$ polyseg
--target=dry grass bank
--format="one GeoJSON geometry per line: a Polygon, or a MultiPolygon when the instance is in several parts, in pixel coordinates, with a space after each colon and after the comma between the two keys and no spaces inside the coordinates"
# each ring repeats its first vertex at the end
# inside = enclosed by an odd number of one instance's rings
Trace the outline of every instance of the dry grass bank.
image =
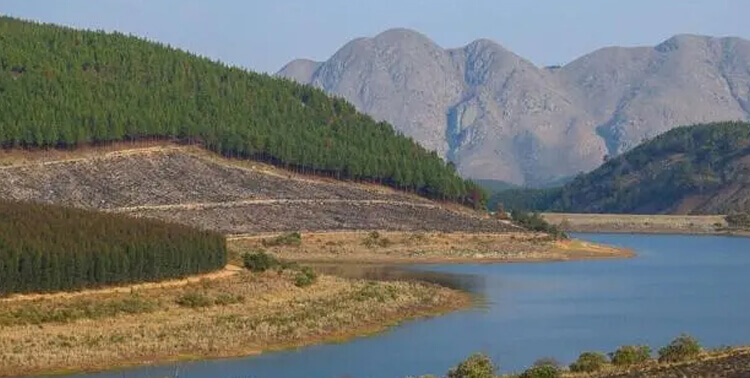
{"type": "Polygon", "coordinates": [[[565,231],[580,232],[644,233],[715,234],[725,232],[720,230],[728,225],[722,215],[701,215],[697,216],[687,215],[644,215],[622,214],[584,214],[562,213],[543,213],[544,219],[553,224],[560,225],[565,231]]]}
{"type": "Polygon", "coordinates": [[[252,236],[237,236],[229,239],[229,250],[236,256],[244,252],[264,249],[284,259],[297,261],[318,262],[395,263],[467,263],[539,261],[559,261],[598,258],[620,258],[633,256],[631,251],[575,240],[555,241],[543,234],[521,233],[458,233],[422,232],[374,232],[341,232],[303,233],[299,244],[287,245],[268,245],[279,234],[268,234],[252,236]]]}
{"type": "Polygon", "coordinates": [[[103,369],[118,366],[190,358],[224,357],[250,354],[367,334],[375,332],[405,319],[435,314],[467,306],[472,299],[466,294],[430,284],[397,282],[378,282],[322,276],[312,286],[301,288],[294,285],[292,273],[268,272],[260,274],[242,272],[223,278],[160,288],[150,287],[126,293],[115,291],[94,292],[76,297],[52,297],[26,301],[8,301],[0,309],[0,375],[38,374],[44,372],[103,369]]]}

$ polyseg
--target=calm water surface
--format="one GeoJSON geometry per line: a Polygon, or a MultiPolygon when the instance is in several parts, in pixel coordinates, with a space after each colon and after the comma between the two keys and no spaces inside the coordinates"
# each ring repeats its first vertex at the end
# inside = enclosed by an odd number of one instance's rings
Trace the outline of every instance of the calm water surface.
{"type": "Polygon", "coordinates": [[[486,306],[430,319],[410,322],[377,336],[356,339],[348,343],[322,345],[246,358],[185,363],[89,375],[99,377],[399,377],[431,373],[441,374],[474,351],[483,351],[499,363],[503,371],[523,369],[539,357],[550,356],[568,364],[584,350],[610,351],[620,345],[644,343],[659,347],[681,332],[690,332],[708,346],[750,344],[750,239],[711,236],[634,235],[583,234],[576,237],[635,249],[640,256],[626,260],[490,265],[442,265],[419,266],[414,269],[473,276],[473,288],[486,299],[486,306]]]}

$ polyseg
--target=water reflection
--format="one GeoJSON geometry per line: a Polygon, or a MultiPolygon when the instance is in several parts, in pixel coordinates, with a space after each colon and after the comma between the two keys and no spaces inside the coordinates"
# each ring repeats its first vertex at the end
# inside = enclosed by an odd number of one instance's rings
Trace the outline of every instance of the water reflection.
{"type": "Polygon", "coordinates": [[[484,276],[474,274],[443,272],[428,270],[430,266],[389,265],[348,263],[344,264],[330,263],[308,264],[317,271],[323,274],[333,275],[345,278],[387,281],[418,281],[431,283],[480,295],[485,290],[485,280],[484,276]]]}

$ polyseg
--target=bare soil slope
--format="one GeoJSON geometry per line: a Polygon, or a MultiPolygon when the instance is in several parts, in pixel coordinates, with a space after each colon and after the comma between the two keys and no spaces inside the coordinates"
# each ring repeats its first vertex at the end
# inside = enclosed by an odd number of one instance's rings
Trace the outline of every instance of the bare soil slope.
{"type": "Polygon", "coordinates": [[[478,213],[455,206],[439,204],[416,196],[374,185],[338,181],[300,175],[254,162],[225,159],[197,147],[162,144],[103,149],[91,149],[66,153],[56,152],[50,153],[4,152],[0,159],[0,198],[50,203],[120,212],[169,220],[232,234],[265,232],[353,230],[434,231],[467,231],[500,232],[516,230],[513,226],[497,220],[484,218],[478,213]]]}

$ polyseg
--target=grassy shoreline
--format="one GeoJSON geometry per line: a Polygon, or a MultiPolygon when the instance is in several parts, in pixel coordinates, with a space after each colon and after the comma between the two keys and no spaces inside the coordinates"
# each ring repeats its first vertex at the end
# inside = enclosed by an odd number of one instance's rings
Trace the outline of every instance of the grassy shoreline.
{"type": "Polygon", "coordinates": [[[635,256],[634,251],[578,240],[556,240],[540,233],[465,233],[368,231],[348,232],[314,232],[301,234],[298,242],[286,244],[269,245],[268,241],[280,237],[278,233],[229,237],[228,246],[230,252],[237,255],[248,251],[265,250],[283,259],[313,263],[402,264],[465,264],[569,261],[591,259],[626,258],[635,256]]]}
{"type": "Polygon", "coordinates": [[[138,365],[208,358],[226,358],[292,348],[326,342],[334,342],[374,334],[404,321],[429,316],[433,316],[471,306],[473,300],[470,294],[431,284],[410,282],[381,282],[321,276],[316,283],[304,288],[295,287],[291,273],[269,272],[258,274],[240,272],[232,276],[208,281],[193,282],[185,286],[141,289],[132,293],[114,292],[97,292],[72,298],[55,297],[25,301],[6,302],[0,312],[0,376],[14,375],[57,374],[87,371],[98,371],[138,365]],[[187,306],[178,304],[187,295],[209,298],[208,303],[187,306]],[[48,313],[51,308],[60,316],[47,318],[37,316],[48,313]]]}

